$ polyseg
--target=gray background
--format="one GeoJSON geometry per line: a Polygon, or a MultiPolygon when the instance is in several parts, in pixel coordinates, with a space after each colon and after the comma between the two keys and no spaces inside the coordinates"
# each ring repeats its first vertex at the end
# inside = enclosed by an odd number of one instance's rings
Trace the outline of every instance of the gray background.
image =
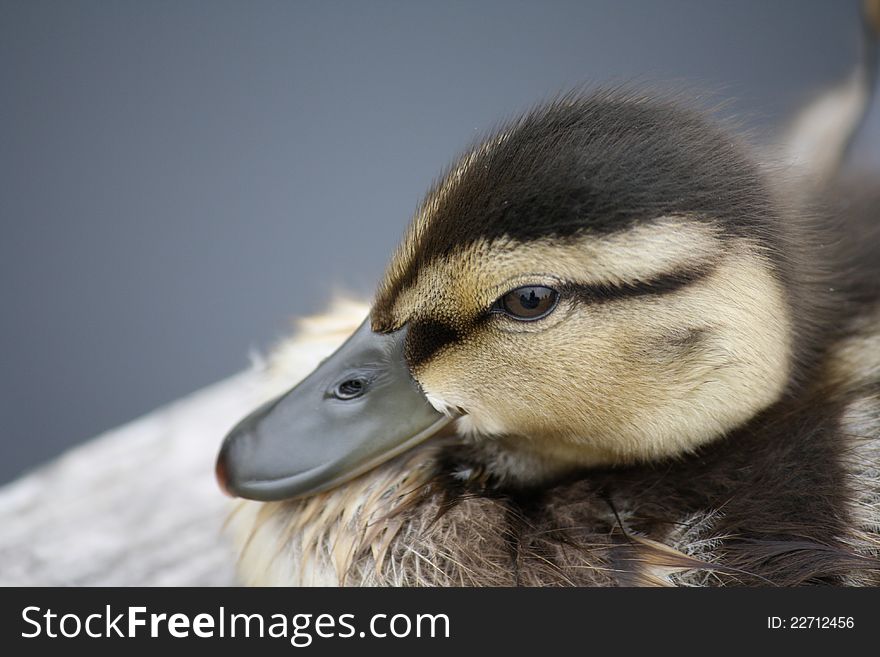
{"type": "Polygon", "coordinates": [[[0,10],[0,477],[2,482],[71,445],[246,366],[249,349],[268,345],[287,330],[289,317],[319,310],[337,288],[369,295],[418,198],[441,168],[478,134],[500,119],[574,84],[595,81],[683,81],[732,101],[725,110],[760,128],[772,126],[819,88],[845,73],[857,56],[858,16],[856,1],[496,2],[54,2],[1,0],[0,10]]]}

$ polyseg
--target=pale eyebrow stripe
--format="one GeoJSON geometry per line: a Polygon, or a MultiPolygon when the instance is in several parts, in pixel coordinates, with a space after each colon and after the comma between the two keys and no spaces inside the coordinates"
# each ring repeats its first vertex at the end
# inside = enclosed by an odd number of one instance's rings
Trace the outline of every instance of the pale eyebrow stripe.
{"type": "Polygon", "coordinates": [[[588,234],[555,242],[551,240],[521,244],[524,257],[545,256],[551,263],[554,258],[565,271],[559,273],[565,278],[591,284],[622,284],[659,278],[670,272],[704,268],[706,262],[717,262],[725,251],[726,242],[720,228],[712,222],[697,218],[677,217],[661,217],[649,222],[613,234],[597,236],[588,234]]]}
{"type": "MultiPolygon", "coordinates": [[[[588,232],[562,239],[542,238],[523,242],[506,238],[477,241],[442,259],[423,264],[413,282],[400,290],[395,297],[384,299],[386,314],[399,324],[416,314],[423,299],[436,299],[450,292],[453,298],[462,298],[462,291],[471,292],[489,287],[474,278],[474,274],[484,274],[499,282],[527,271],[542,272],[564,281],[572,281],[582,285],[621,286],[659,278],[667,273],[702,267],[719,262],[729,247],[722,228],[708,219],[684,216],[664,216],[611,234],[597,235],[588,232]]],[[[495,298],[474,298],[474,306],[463,310],[475,314],[494,303],[495,298]]],[[[531,282],[523,280],[518,284],[525,285],[531,282]]]]}

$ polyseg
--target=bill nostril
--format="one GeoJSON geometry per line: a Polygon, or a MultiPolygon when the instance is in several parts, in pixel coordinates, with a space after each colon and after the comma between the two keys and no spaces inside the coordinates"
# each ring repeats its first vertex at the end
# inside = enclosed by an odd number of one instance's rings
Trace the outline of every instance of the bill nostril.
{"type": "Polygon", "coordinates": [[[344,381],[337,385],[334,391],[334,395],[337,399],[344,400],[354,399],[363,395],[367,387],[367,381],[362,378],[352,378],[344,381]]]}

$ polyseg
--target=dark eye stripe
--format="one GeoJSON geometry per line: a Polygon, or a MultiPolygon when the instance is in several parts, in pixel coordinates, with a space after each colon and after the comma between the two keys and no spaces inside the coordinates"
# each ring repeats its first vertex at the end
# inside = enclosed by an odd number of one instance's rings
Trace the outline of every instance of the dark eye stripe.
{"type": "Polygon", "coordinates": [[[410,325],[405,346],[405,358],[410,367],[416,367],[425,362],[446,346],[461,339],[461,333],[457,328],[441,322],[423,320],[414,322],[410,325]]]}
{"type": "Polygon", "coordinates": [[[648,280],[622,283],[583,284],[569,283],[564,284],[560,290],[564,295],[583,303],[595,304],[641,296],[669,294],[682,289],[706,277],[712,270],[708,267],[674,271],[648,280]]]}
{"type": "MultiPolygon", "coordinates": [[[[557,288],[560,298],[569,298],[582,303],[595,304],[642,296],[668,294],[679,290],[706,277],[711,271],[711,267],[696,268],[672,272],[644,281],[620,284],[586,284],[566,283],[557,288]]],[[[411,322],[405,346],[405,356],[410,367],[417,367],[427,361],[449,344],[460,341],[472,330],[488,321],[493,312],[489,311],[460,327],[437,321],[424,320],[411,322]]]]}

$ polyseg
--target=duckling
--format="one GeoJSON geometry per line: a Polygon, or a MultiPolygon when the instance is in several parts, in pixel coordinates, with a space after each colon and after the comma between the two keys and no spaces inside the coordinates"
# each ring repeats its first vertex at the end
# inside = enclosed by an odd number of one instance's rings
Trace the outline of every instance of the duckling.
{"type": "Polygon", "coordinates": [[[291,390],[255,410],[229,433],[218,457],[217,476],[225,490],[244,499],[229,520],[238,540],[242,581],[251,584],[449,585],[880,584],[880,222],[877,184],[847,184],[828,163],[845,151],[867,102],[865,74],[857,92],[834,92],[860,109],[827,133],[816,168],[801,175],[772,164],[718,122],[681,102],[621,89],[568,94],[511,122],[464,155],[427,194],[387,269],[366,318],[337,350],[291,390]]]}

